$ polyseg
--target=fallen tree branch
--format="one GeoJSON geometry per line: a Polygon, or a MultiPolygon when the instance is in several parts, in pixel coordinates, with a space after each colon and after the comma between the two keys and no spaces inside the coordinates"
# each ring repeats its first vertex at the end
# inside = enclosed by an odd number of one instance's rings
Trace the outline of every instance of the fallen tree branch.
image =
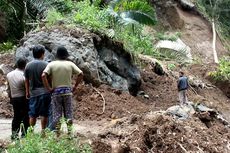
{"type": "Polygon", "coordinates": [[[189,90],[190,88],[197,96],[198,94],[193,87],[189,84],[189,88],[190,86],[189,90]]]}
{"type": "Polygon", "coordinates": [[[188,152],[182,145],[183,144],[178,143],[178,144],[185,153],[189,153],[188,152]]]}
{"type": "Polygon", "coordinates": [[[103,101],[103,108],[102,115],[105,111],[105,102],[106,104],[105,99],[101,92],[100,92],[95,88],[93,86],[93,90],[94,90],[102,97],[103,101]]]}

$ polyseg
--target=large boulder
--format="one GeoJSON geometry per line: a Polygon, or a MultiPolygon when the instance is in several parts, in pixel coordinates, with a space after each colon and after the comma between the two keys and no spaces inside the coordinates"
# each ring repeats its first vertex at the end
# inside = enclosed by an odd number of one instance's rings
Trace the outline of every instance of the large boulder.
{"type": "Polygon", "coordinates": [[[136,66],[132,64],[132,59],[130,54],[123,49],[123,45],[119,43],[114,42],[110,40],[106,37],[99,36],[88,32],[82,29],[68,30],[64,30],[59,28],[52,30],[47,30],[36,32],[31,32],[21,40],[20,45],[16,51],[16,60],[20,57],[25,57],[30,61],[33,59],[32,54],[32,50],[33,46],[39,44],[45,46],[46,50],[45,55],[45,60],[49,62],[55,59],[56,49],[61,45],[66,47],[70,55],[69,59],[75,63],[79,68],[83,70],[84,74],[84,80],[87,82],[97,86],[103,83],[107,84],[115,88],[123,90],[128,90],[132,95],[136,95],[139,88],[141,84],[141,80],[140,73],[136,66]]]}

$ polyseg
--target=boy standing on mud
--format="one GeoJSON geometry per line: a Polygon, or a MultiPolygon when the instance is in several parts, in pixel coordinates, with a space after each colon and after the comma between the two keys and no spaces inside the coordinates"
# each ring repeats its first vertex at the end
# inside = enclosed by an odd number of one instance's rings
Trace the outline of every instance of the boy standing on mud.
{"type": "Polygon", "coordinates": [[[12,134],[11,139],[13,140],[18,138],[18,134],[20,129],[20,124],[23,123],[23,126],[21,130],[21,137],[24,137],[28,128],[29,124],[28,107],[28,102],[26,98],[25,83],[24,71],[26,64],[26,60],[22,58],[21,58],[16,62],[16,66],[17,68],[13,71],[7,74],[8,91],[7,91],[10,98],[10,101],[13,106],[14,116],[12,122],[12,134]]]}
{"type": "Polygon", "coordinates": [[[189,86],[188,81],[188,79],[185,75],[184,77],[184,72],[180,71],[179,74],[179,78],[177,84],[178,89],[179,93],[179,97],[180,105],[186,104],[187,102],[187,97],[186,93],[189,86]]]}
{"type": "Polygon", "coordinates": [[[68,132],[68,134],[71,134],[71,128],[73,120],[73,115],[72,98],[72,94],[76,89],[76,88],[83,78],[83,74],[81,70],[72,62],[67,60],[68,56],[69,56],[68,52],[65,47],[58,47],[56,55],[57,60],[49,63],[46,68],[43,72],[42,76],[43,82],[46,88],[51,92],[52,92],[52,102],[53,127],[55,127],[57,132],[57,136],[59,136],[60,129],[61,125],[60,120],[63,112],[65,118],[67,122],[68,132]],[[73,74],[77,74],[76,82],[73,88],[72,87],[71,83],[73,74]],[[50,77],[52,81],[52,86],[49,85],[48,81],[48,77],[50,77]]]}
{"type": "Polygon", "coordinates": [[[44,61],[43,61],[45,50],[46,49],[42,46],[38,45],[33,48],[33,54],[34,60],[28,63],[25,69],[25,74],[26,82],[25,80],[26,88],[26,97],[29,98],[29,115],[30,119],[29,121],[31,126],[33,127],[36,123],[37,117],[41,116],[41,123],[42,133],[44,132],[43,131],[47,126],[49,111],[51,99],[51,97],[49,93],[45,88],[43,84],[41,76],[43,71],[47,65],[48,63],[44,61]]]}

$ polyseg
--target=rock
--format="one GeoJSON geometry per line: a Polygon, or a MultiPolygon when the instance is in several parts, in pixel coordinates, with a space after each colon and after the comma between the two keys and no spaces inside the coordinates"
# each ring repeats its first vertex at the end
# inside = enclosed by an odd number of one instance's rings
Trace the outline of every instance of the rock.
{"type": "Polygon", "coordinates": [[[84,81],[87,83],[91,83],[95,86],[99,86],[102,82],[103,83],[107,84],[117,89],[122,90],[128,90],[132,95],[136,95],[138,91],[141,84],[141,80],[140,73],[136,66],[132,63],[132,59],[130,54],[126,51],[124,49],[122,44],[111,41],[109,38],[103,37],[90,33],[83,29],[77,28],[74,30],[67,30],[55,29],[47,31],[31,32],[20,41],[20,47],[17,48],[16,53],[16,59],[23,57],[27,58],[30,62],[33,59],[32,54],[32,50],[33,46],[38,44],[42,45],[46,48],[45,57],[45,61],[51,61],[55,59],[56,49],[61,45],[66,47],[70,55],[69,59],[75,63],[84,73],[84,81]]]}
{"type": "Polygon", "coordinates": [[[200,112],[215,112],[215,110],[213,109],[211,109],[206,106],[202,104],[199,104],[195,106],[195,109],[200,112]]]}
{"type": "Polygon", "coordinates": [[[139,54],[138,57],[141,61],[142,62],[147,63],[145,64],[150,64],[152,68],[152,69],[156,74],[160,75],[164,75],[166,73],[165,69],[166,70],[160,62],[161,61],[159,61],[156,59],[150,56],[146,55],[139,54]]]}
{"type": "Polygon", "coordinates": [[[149,99],[149,95],[145,94],[144,97],[144,98],[149,99]]]}
{"type": "Polygon", "coordinates": [[[191,0],[178,0],[179,2],[179,3],[183,9],[189,10],[193,10],[195,8],[195,4],[192,3],[191,0]]]}
{"type": "Polygon", "coordinates": [[[138,95],[145,95],[145,92],[144,91],[140,91],[139,90],[138,95]]]}
{"type": "Polygon", "coordinates": [[[178,106],[180,105],[173,106],[169,108],[166,110],[166,114],[169,114],[182,119],[186,119],[190,116],[195,113],[195,111],[191,103],[189,103],[184,105],[178,106]]]}
{"type": "Polygon", "coordinates": [[[197,88],[201,88],[202,89],[206,87],[206,83],[205,83],[201,80],[192,76],[187,77],[189,78],[189,83],[192,87],[197,88]]]}
{"type": "Polygon", "coordinates": [[[173,52],[174,50],[174,52],[178,52],[180,54],[177,56],[181,56],[183,61],[190,63],[192,62],[191,48],[184,43],[181,39],[177,39],[177,41],[164,40],[160,41],[156,44],[156,48],[159,49],[169,49],[173,52]]]}
{"type": "Polygon", "coordinates": [[[3,64],[1,64],[0,67],[0,74],[6,75],[14,69],[11,67],[11,66],[3,64]]]}

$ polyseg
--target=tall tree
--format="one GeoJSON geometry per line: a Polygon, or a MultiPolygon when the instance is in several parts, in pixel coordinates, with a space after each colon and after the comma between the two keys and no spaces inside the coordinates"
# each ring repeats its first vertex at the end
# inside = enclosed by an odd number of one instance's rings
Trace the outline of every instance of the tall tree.
{"type": "Polygon", "coordinates": [[[213,53],[214,61],[215,63],[219,63],[219,62],[216,49],[216,32],[217,34],[216,26],[217,24],[221,24],[221,26],[229,35],[230,33],[230,26],[229,22],[230,18],[230,0],[198,0],[199,5],[203,6],[205,9],[206,14],[210,17],[212,25],[213,40],[212,43],[213,53]]]}

